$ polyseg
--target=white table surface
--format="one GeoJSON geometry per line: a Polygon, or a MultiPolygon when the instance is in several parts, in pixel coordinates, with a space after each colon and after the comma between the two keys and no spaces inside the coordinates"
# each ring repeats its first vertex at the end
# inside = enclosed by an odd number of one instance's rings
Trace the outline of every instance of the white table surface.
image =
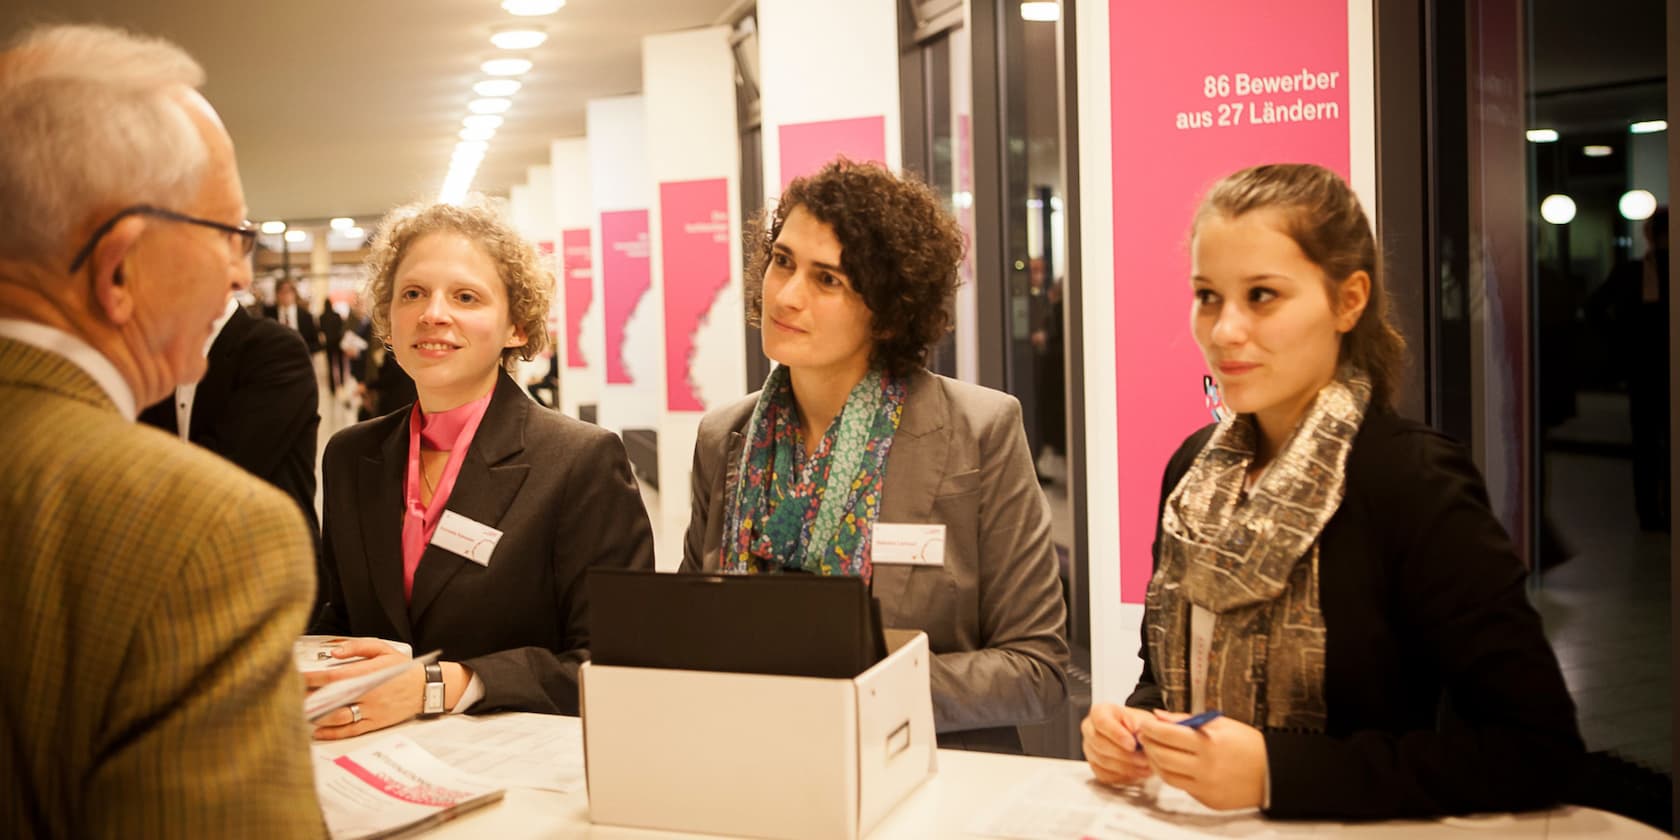
{"type": "MultiPolygon", "coordinates": [[[[1208,837],[1235,837],[1259,840],[1353,836],[1397,840],[1426,836],[1479,840],[1483,838],[1661,838],[1669,836],[1616,814],[1572,806],[1534,813],[1424,821],[1395,821],[1379,823],[1304,823],[1265,820],[1251,814],[1232,817],[1164,814],[1139,794],[1130,794],[1128,808],[1208,837]]],[[[1080,787],[1091,784],[1082,762],[948,750],[939,750],[939,772],[895,808],[868,836],[872,840],[951,837],[985,837],[968,831],[980,813],[1009,799],[1023,785],[1042,784],[1047,774],[1078,796],[1080,787]]],[[[525,838],[603,838],[607,840],[642,838],[713,837],[591,824],[586,790],[580,788],[567,793],[517,788],[509,789],[502,801],[473,811],[424,833],[427,838],[491,838],[495,840],[521,840],[525,838]]],[[[384,735],[426,726],[426,720],[324,746],[336,753],[357,749],[384,735]]]]}

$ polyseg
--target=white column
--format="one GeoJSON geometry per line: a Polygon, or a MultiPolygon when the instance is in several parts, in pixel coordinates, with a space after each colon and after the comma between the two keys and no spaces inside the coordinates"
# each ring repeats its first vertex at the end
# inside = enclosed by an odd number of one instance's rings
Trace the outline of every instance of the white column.
{"type": "Polygon", "coordinates": [[[645,37],[642,52],[648,164],[657,199],[650,227],[653,282],[663,305],[664,386],[658,448],[661,522],[656,522],[656,565],[662,570],[675,570],[681,561],[682,541],[690,515],[690,473],[696,430],[704,411],[731,403],[746,393],[740,266],[739,143],[736,121],[734,66],[727,26],[645,37]]]}
{"type": "Polygon", "coordinates": [[[594,290],[602,304],[603,328],[598,342],[584,352],[601,354],[604,376],[597,417],[601,425],[621,434],[625,429],[658,429],[663,391],[663,353],[662,306],[651,273],[649,218],[654,196],[647,163],[644,101],[640,95],[588,101],[587,113],[593,218],[594,290]]]}
{"type": "Polygon", "coordinates": [[[851,0],[842,4],[827,0],[759,0],[757,8],[762,86],[761,101],[765,190],[777,196],[787,180],[814,171],[835,154],[880,161],[895,171],[902,166],[898,66],[898,3],[894,0],[851,0]],[[817,55],[833,45],[844,45],[843,72],[817,55]]]}
{"type": "Polygon", "coordinates": [[[601,347],[602,311],[594,268],[596,258],[591,243],[598,241],[593,229],[595,216],[589,169],[589,142],[584,137],[552,141],[550,158],[551,192],[557,233],[559,338],[557,347],[561,361],[561,410],[572,417],[580,417],[579,406],[598,404],[602,380],[601,352],[585,351],[585,347],[601,347]]]}

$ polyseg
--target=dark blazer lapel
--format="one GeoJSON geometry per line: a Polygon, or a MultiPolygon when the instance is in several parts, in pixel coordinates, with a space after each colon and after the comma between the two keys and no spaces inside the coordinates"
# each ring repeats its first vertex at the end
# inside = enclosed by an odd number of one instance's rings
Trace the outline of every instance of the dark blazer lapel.
{"type": "MultiPolygon", "coordinates": [[[[513,461],[524,449],[524,433],[529,411],[537,407],[506,374],[500,376],[492,400],[468,450],[445,509],[482,524],[501,529],[503,517],[517,495],[530,469],[529,463],[513,461]]],[[[416,572],[413,591],[408,607],[408,617],[418,627],[425,611],[469,560],[435,546],[427,545],[416,572]]]]}
{"type": "Polygon", "coordinates": [[[401,531],[405,515],[404,486],[406,475],[409,423],[406,418],[396,424],[377,452],[364,457],[360,463],[357,486],[366,502],[358,507],[364,547],[364,558],[375,595],[392,626],[397,629],[401,641],[412,643],[413,635],[407,612],[403,590],[401,531]]]}

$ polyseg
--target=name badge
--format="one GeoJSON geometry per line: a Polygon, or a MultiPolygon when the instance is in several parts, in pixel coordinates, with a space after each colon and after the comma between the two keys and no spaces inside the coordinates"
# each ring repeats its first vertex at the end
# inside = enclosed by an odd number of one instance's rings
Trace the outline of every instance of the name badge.
{"type": "Polygon", "coordinates": [[[501,531],[450,511],[445,510],[433,534],[432,544],[487,568],[496,545],[503,535],[501,531]]]}
{"type": "Polygon", "coordinates": [[[932,566],[942,566],[946,535],[946,524],[905,524],[877,522],[873,527],[872,548],[872,563],[932,566]]]}

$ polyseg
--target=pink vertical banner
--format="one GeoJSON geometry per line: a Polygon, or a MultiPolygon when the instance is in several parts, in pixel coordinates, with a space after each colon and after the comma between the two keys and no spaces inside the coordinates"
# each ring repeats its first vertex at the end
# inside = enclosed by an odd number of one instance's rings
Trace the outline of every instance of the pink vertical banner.
{"type": "Polygon", "coordinates": [[[1262,4],[1238,4],[1220,0],[1189,0],[1168,4],[1147,0],[1110,0],[1114,209],[1116,386],[1118,398],[1118,459],[1122,602],[1141,603],[1152,571],[1151,550],[1165,464],[1185,437],[1212,420],[1204,406],[1201,377],[1208,372],[1189,331],[1190,304],[1188,236],[1192,213],[1209,186],[1222,176],[1251,165],[1270,162],[1314,162],[1349,177],[1348,0],[1283,0],[1262,4]]]}
{"type": "Polygon", "coordinates": [[[625,330],[628,320],[643,296],[651,286],[651,275],[649,239],[649,215],[647,210],[627,210],[601,213],[603,263],[602,274],[604,295],[605,379],[606,384],[635,384],[625,362],[625,330]]]}
{"type": "Polygon", "coordinates": [[[870,161],[886,164],[885,117],[868,117],[782,125],[778,133],[781,188],[785,189],[794,178],[814,173],[842,154],[856,162],[870,161]]]}
{"type": "Polygon", "coordinates": [[[672,411],[702,411],[706,408],[698,393],[693,363],[698,329],[720,293],[728,286],[730,275],[728,195],[726,178],[661,183],[659,188],[665,325],[667,408],[672,411]]]}
{"type": "Polygon", "coordinates": [[[567,367],[575,369],[587,368],[588,362],[581,345],[582,323],[592,301],[593,269],[591,247],[591,231],[587,228],[562,230],[561,257],[563,274],[562,285],[565,312],[564,339],[566,343],[567,367]]]}

